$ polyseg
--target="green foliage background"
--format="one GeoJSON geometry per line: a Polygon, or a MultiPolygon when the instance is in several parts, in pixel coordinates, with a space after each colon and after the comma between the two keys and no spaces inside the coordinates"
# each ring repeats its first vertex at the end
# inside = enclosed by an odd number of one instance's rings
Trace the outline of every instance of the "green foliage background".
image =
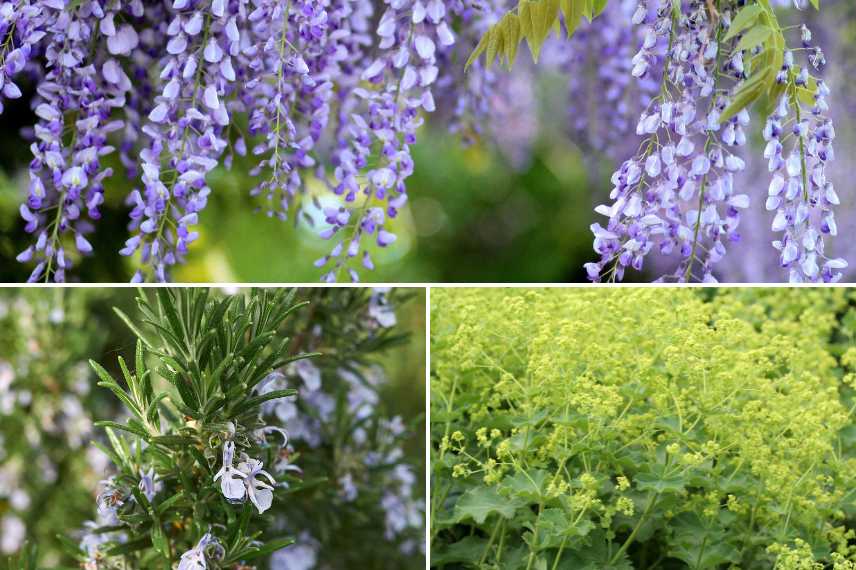
{"type": "Polygon", "coordinates": [[[848,569],[856,567],[856,293],[849,289],[623,289],[436,289],[432,291],[432,447],[431,560],[434,567],[572,570],[717,568],[848,569]]]}

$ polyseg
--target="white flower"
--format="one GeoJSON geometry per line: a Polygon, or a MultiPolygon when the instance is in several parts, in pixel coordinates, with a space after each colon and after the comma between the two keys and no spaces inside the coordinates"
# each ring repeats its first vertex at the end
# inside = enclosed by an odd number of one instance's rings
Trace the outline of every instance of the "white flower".
{"type": "Polygon", "coordinates": [[[158,480],[158,478],[154,471],[154,468],[150,468],[148,471],[140,470],[140,478],[139,488],[150,503],[155,496],[161,489],[162,485],[158,480]]]}
{"type": "Polygon", "coordinates": [[[178,570],[206,570],[207,566],[206,564],[205,547],[212,543],[216,543],[216,539],[210,533],[206,533],[200,540],[194,548],[182,554],[179,564],[178,570]]]}
{"type": "Polygon", "coordinates": [[[233,442],[225,442],[223,448],[223,464],[221,468],[214,476],[215,481],[221,478],[221,490],[224,496],[231,501],[238,501],[243,500],[246,492],[245,486],[242,479],[246,478],[246,475],[232,466],[235,446],[233,442]]]}
{"type": "Polygon", "coordinates": [[[239,464],[238,468],[245,476],[244,482],[246,487],[246,491],[251,501],[256,507],[260,515],[271,507],[273,496],[273,487],[276,483],[275,479],[266,471],[262,470],[263,462],[254,459],[248,458],[239,464]],[[255,478],[260,475],[267,477],[271,484],[266,483],[259,479],[255,478]]]}

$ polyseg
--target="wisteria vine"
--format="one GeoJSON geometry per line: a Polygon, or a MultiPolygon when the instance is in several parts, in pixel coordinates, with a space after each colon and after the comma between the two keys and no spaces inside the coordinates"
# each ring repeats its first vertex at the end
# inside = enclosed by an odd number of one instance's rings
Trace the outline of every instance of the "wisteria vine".
{"type": "Polygon", "coordinates": [[[27,132],[32,150],[27,198],[19,210],[34,241],[16,259],[33,266],[30,281],[63,281],[80,258],[94,253],[90,240],[105,200],[105,183],[115,175],[113,153],[135,186],[124,200],[130,211],[129,237],[118,253],[133,258],[133,281],[167,281],[199,235],[198,225],[212,191],[208,175],[219,166],[230,167],[236,155],[252,157],[255,183],[248,191],[264,215],[314,224],[316,232],[331,243],[329,254],[316,261],[326,282],[344,278],[359,281],[359,271],[375,267],[371,252],[397,241],[392,222],[407,202],[406,181],[414,169],[410,148],[426,115],[436,109],[434,86],[464,64],[453,52],[459,27],[480,26],[483,11],[477,2],[432,0],[173,0],[150,3],[116,0],[18,0],[0,2],[0,106],[35,86],[31,101],[37,123],[27,132]],[[307,190],[310,176],[325,183],[331,193],[325,196],[307,190]]]}
{"type": "MultiPolygon", "coordinates": [[[[814,44],[808,26],[780,27],[773,5],[767,0],[736,2],[729,0],[642,0],[632,3],[573,0],[558,2],[525,0],[486,33],[470,61],[487,51],[488,64],[495,56],[512,64],[520,41],[527,40],[535,55],[560,21],[571,39],[562,49],[571,54],[563,68],[573,67],[589,53],[625,52],[630,42],[635,44],[633,57],[620,56],[595,66],[597,86],[608,101],[605,133],[598,128],[598,115],[584,108],[591,97],[575,96],[573,127],[594,149],[620,156],[629,139],[640,144],[612,175],[611,202],[594,209],[608,220],[591,224],[598,261],[584,265],[590,280],[621,281],[629,267],[640,272],[652,250],[670,261],[660,280],[716,282],[714,267],[725,255],[729,244],[740,242],[741,211],[762,200],[735,186],[735,175],[746,169],[745,147],[754,103],[767,118],[763,131],[770,178],[766,209],[774,213],[770,227],[782,237],[771,243],[790,282],[835,282],[848,265],[845,259],[825,255],[825,239],[838,234],[833,209],[840,201],[825,168],[833,158],[835,131],[828,113],[829,88],[819,76],[826,62],[822,49],[814,44]],[[634,137],[626,114],[638,112],[634,137]],[[615,59],[625,67],[626,75],[615,74],[615,59]],[[789,47],[791,36],[798,36],[800,48],[789,47]],[[629,93],[634,105],[623,104],[629,93]],[[598,37],[615,38],[604,43],[598,37]]],[[[571,74],[573,86],[592,87],[577,70],[571,74]]],[[[820,3],[793,0],[793,7],[801,9],[820,3]]]]}
{"type": "Polygon", "coordinates": [[[536,116],[533,76],[528,65],[509,75],[489,67],[494,58],[513,63],[522,40],[528,41],[533,55],[568,77],[568,132],[583,150],[619,161],[609,202],[594,210],[605,219],[591,225],[598,259],[584,266],[591,280],[622,280],[627,270],[649,269],[670,281],[714,281],[716,265],[740,238],[741,212],[766,202],[778,264],[791,281],[838,281],[848,262],[827,254],[826,242],[838,232],[833,209],[840,202],[826,168],[833,159],[834,128],[829,113],[829,87],[821,77],[826,58],[806,25],[781,27],[777,7],[820,8],[814,0],[522,0],[252,0],[174,0],[147,4],[114,0],[23,0],[0,3],[0,106],[35,86],[31,101],[37,124],[26,130],[32,149],[28,195],[19,210],[33,241],[17,258],[33,267],[30,280],[63,281],[83,256],[93,255],[92,241],[110,180],[119,169],[135,183],[125,202],[130,212],[129,237],[118,252],[132,259],[133,281],[167,281],[199,236],[199,224],[212,190],[208,180],[215,169],[249,161],[252,183],[247,191],[261,215],[311,225],[330,247],[315,263],[324,281],[357,280],[374,266],[377,252],[396,243],[395,220],[408,203],[407,182],[415,167],[410,150],[427,115],[468,141],[486,134],[516,166],[525,165],[536,116]],[[770,177],[768,197],[754,196],[739,184],[749,162],[745,141],[756,131],[763,134],[770,177]],[[550,38],[560,28],[571,39],[550,38]]]}

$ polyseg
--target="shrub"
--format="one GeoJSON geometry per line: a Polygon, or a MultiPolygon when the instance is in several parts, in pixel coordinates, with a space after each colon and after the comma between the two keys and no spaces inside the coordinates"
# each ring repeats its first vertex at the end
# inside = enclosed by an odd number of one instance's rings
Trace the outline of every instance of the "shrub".
{"type": "Polygon", "coordinates": [[[432,311],[432,565],[450,567],[614,569],[643,568],[853,568],[856,561],[856,425],[854,417],[853,349],[849,348],[852,293],[842,290],[539,289],[535,290],[456,290],[434,291],[432,311]]]}

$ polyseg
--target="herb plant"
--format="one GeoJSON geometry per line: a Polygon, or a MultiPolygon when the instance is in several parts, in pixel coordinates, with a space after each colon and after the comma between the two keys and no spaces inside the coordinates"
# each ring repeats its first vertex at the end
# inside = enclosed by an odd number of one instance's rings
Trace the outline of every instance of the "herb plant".
{"type": "MultiPolygon", "coordinates": [[[[206,289],[160,289],[139,295],[135,312],[116,311],[137,337],[130,366],[119,356],[115,375],[94,361],[90,363],[101,395],[110,394],[123,409],[119,414],[102,404],[90,411],[104,436],[96,439],[91,457],[103,457],[98,488],[68,487],[80,508],[97,516],[79,529],[64,527],[61,533],[67,552],[84,568],[265,568],[278,569],[345,568],[361,563],[378,568],[419,568],[423,559],[424,513],[418,463],[420,438],[410,438],[419,421],[389,415],[380,395],[385,383],[386,352],[402,349],[408,337],[398,325],[397,305],[413,295],[389,290],[258,290],[223,293],[206,289]]],[[[50,545],[36,536],[29,523],[22,527],[18,542],[8,552],[21,551],[9,568],[43,559],[50,545]]],[[[86,466],[90,460],[71,449],[70,457],[86,466]]],[[[5,476],[8,465],[0,463],[0,476],[5,476]]],[[[72,504],[65,497],[56,507],[72,504]]],[[[33,431],[45,428],[34,421],[33,431]]]]}
{"type": "Polygon", "coordinates": [[[270,473],[288,439],[284,429],[264,425],[259,416],[261,403],[296,394],[291,388],[258,394],[255,389],[276,369],[309,354],[291,355],[286,349],[288,340],[276,334],[281,324],[299,305],[293,303],[294,291],[279,290],[209,300],[208,289],[157,290],[155,302],[141,296],[138,301],[143,323],[128,322],[138,337],[133,373],[120,357],[124,387],[99,364],[91,362],[101,381],[124,405],[129,416],[126,422],[103,420],[95,424],[107,430],[110,446],[101,446],[118,471],[103,482],[98,499],[99,523],[82,539],[86,564],[94,568],[127,567],[149,568],[170,567],[176,562],[181,570],[211,567],[227,567],[269,554],[294,541],[286,536],[262,543],[258,539],[265,525],[259,517],[273,505],[275,488],[295,483],[289,473],[277,480],[270,473]],[[153,374],[146,362],[149,356],[158,363],[155,371],[175,388],[177,395],[154,391],[153,374]],[[143,334],[140,323],[154,328],[156,335],[143,334]]]}
{"type": "Polygon", "coordinates": [[[856,565],[856,402],[853,291],[841,289],[623,289],[619,290],[511,289],[441,289],[432,291],[431,437],[432,441],[431,565],[438,568],[577,569],[853,569],[856,565]]]}

